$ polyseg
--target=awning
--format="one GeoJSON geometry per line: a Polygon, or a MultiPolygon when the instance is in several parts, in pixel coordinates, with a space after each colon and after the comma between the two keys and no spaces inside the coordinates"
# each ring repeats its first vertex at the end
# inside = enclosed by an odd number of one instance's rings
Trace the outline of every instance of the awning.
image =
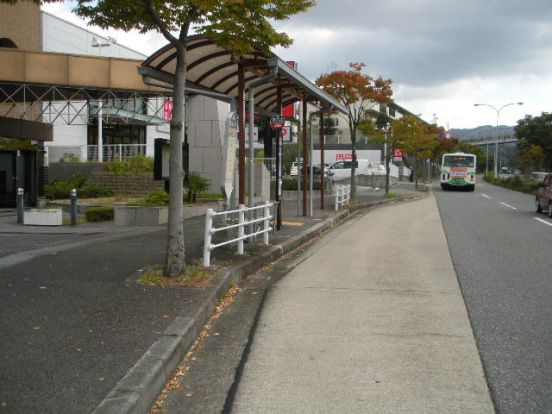
{"type": "MultiPolygon", "coordinates": [[[[273,53],[267,53],[257,50],[236,60],[231,53],[203,36],[191,36],[187,48],[187,87],[196,90],[204,90],[220,94],[221,98],[226,97],[236,99],[238,95],[238,63],[243,66],[245,73],[245,91],[250,83],[277,70],[277,76],[272,80],[255,88],[255,109],[270,113],[277,113],[277,91],[280,84],[282,95],[282,104],[287,105],[304,99],[346,113],[347,109],[334,98],[320,89],[306,78],[273,53]]],[[[145,82],[158,81],[172,86],[176,65],[176,51],[171,43],[156,52],[144,61],[140,70],[145,82]]]]}
{"type": "Polygon", "coordinates": [[[53,125],[40,122],[10,118],[0,117],[0,137],[25,140],[48,141],[53,141],[53,125]]]}

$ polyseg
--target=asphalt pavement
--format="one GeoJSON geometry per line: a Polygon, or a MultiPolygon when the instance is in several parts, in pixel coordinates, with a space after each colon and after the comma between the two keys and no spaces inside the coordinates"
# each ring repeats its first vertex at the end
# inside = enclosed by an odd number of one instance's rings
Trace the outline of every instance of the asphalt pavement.
{"type": "Polygon", "coordinates": [[[497,413],[504,414],[531,413],[552,413],[552,310],[550,299],[552,288],[552,256],[549,249],[552,244],[552,221],[544,214],[535,213],[534,197],[479,181],[473,193],[435,191],[451,254],[466,303],[497,413]]]}
{"type": "MultiPolygon", "coordinates": [[[[0,218],[0,293],[2,369],[0,373],[0,413],[29,413],[90,412],[98,405],[179,314],[194,313],[210,292],[211,286],[204,289],[178,287],[166,289],[142,286],[135,282],[138,271],[163,262],[166,243],[166,232],[163,226],[155,228],[120,228],[110,225],[88,225],[54,228],[16,226],[13,212],[3,211],[0,218]]],[[[272,243],[277,244],[301,234],[333,216],[331,199],[327,199],[329,210],[315,210],[314,218],[297,217],[294,199],[284,203],[284,229],[272,236],[272,243]]],[[[204,225],[202,216],[185,220],[187,258],[190,263],[200,261],[204,225]]],[[[214,263],[220,265],[232,260],[229,249],[214,253],[214,263]]],[[[382,200],[382,193],[360,189],[360,198],[366,201],[382,200]]],[[[393,190],[403,195],[414,194],[411,188],[393,190]]]]}

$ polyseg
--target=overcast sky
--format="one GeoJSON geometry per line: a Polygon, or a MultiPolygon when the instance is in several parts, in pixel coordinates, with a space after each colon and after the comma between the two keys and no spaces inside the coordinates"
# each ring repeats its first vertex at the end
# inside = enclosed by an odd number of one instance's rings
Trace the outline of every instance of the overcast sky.
{"type": "MultiPolygon", "coordinates": [[[[552,96],[552,0],[318,0],[316,7],[277,26],[295,40],[290,48],[273,50],[283,59],[298,61],[300,71],[312,80],[321,74],[337,69],[346,69],[349,62],[365,62],[367,74],[393,79],[394,100],[400,105],[430,122],[436,114],[438,124],[452,128],[466,128],[496,123],[496,111],[486,107],[474,107],[473,103],[484,103],[499,108],[508,103],[522,101],[525,105],[509,107],[500,112],[500,124],[513,125],[526,114],[537,115],[551,110],[552,96]]],[[[125,33],[88,28],[117,38],[118,42],[149,55],[167,42],[158,34],[125,33]]],[[[83,26],[84,22],[71,15],[66,5],[51,4],[43,6],[44,10],[83,26]]]]}

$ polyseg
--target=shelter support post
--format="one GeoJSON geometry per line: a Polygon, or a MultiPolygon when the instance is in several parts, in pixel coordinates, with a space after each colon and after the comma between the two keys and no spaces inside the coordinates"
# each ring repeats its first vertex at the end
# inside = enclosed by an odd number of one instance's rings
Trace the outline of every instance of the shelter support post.
{"type": "Polygon", "coordinates": [[[245,102],[244,98],[245,92],[245,78],[243,65],[239,64],[238,67],[238,88],[237,111],[239,125],[238,126],[239,155],[238,176],[238,195],[239,200],[238,204],[245,204],[245,107],[244,109],[245,102]]]}
{"type": "Polygon", "coordinates": [[[322,110],[320,112],[320,129],[319,136],[320,158],[320,209],[324,211],[324,207],[325,177],[325,168],[324,161],[325,163],[324,154],[325,149],[324,136],[324,114],[322,110]]]}
{"type": "MultiPolygon", "coordinates": [[[[276,226],[277,230],[281,230],[282,220],[282,204],[281,200],[282,188],[282,134],[280,129],[276,129],[276,199],[277,203],[276,220],[276,226]]],[[[280,85],[278,83],[277,92],[277,112],[280,116],[282,113],[282,90],[280,85]]]]}
{"type": "Polygon", "coordinates": [[[302,114],[303,136],[303,144],[302,142],[303,150],[303,161],[301,167],[299,167],[299,174],[302,174],[303,178],[302,180],[303,190],[303,216],[307,216],[307,172],[306,168],[308,164],[308,157],[307,134],[307,100],[303,97],[302,104],[302,114]]]}

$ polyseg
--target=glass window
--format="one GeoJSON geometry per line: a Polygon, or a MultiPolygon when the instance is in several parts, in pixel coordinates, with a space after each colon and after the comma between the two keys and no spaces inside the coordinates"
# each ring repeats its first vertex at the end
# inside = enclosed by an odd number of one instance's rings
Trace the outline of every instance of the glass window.
{"type": "Polygon", "coordinates": [[[444,158],[443,165],[446,167],[474,167],[474,157],[470,156],[458,156],[454,155],[456,156],[445,156],[444,158]]]}

